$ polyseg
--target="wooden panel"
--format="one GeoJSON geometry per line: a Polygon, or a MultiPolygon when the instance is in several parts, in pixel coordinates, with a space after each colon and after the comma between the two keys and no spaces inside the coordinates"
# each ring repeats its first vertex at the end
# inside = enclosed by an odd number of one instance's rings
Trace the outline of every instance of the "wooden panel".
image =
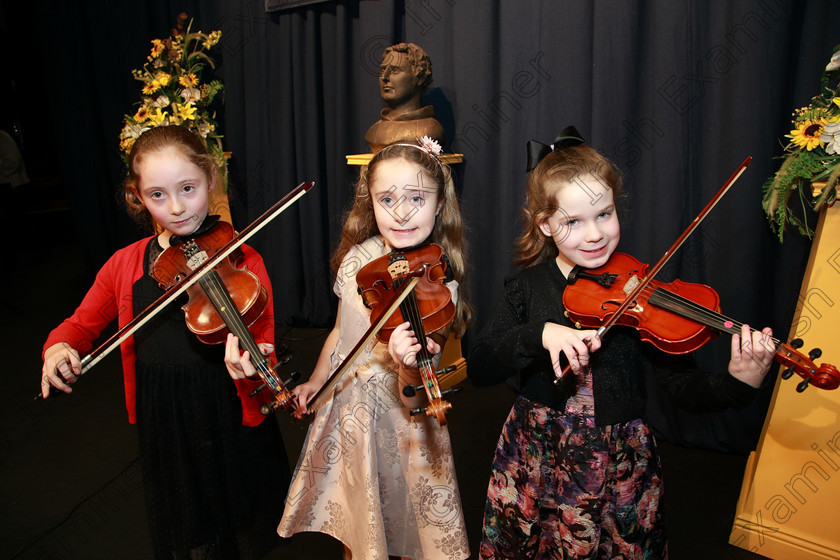
{"type": "MultiPolygon", "coordinates": [[[[800,394],[794,388],[801,378],[796,375],[788,380],[778,379],[757,450],[752,453],[747,466],[729,543],[770,558],[786,560],[840,559],[840,535],[836,516],[840,508],[840,390],[827,391],[812,387],[800,394]]],[[[823,353],[816,363],[840,364],[840,347],[836,333],[840,327],[840,259],[840,204],[822,212],[802,287],[790,338],[803,338],[805,354],[813,347],[821,348],[823,353]]]]}

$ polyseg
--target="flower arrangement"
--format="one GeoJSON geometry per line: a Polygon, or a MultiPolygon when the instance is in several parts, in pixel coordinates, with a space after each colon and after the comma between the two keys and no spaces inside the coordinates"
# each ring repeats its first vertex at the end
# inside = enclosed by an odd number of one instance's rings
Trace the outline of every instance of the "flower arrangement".
{"type": "Polygon", "coordinates": [[[794,110],[792,123],[794,127],[786,137],[790,140],[785,147],[784,161],[774,176],[769,178],[764,184],[762,205],[773,229],[781,242],[786,224],[794,225],[801,234],[811,237],[814,232],[805,221],[793,215],[790,208],[790,198],[797,195],[803,208],[810,206],[816,211],[833,202],[838,194],[836,189],[840,176],[840,44],[834,50],[833,55],[822,76],[820,93],[812,99],[810,105],[794,110]],[[821,191],[812,191],[811,186],[815,182],[825,183],[821,191]]]}
{"type": "Polygon", "coordinates": [[[200,31],[191,32],[192,21],[183,29],[188,15],[181,13],[169,39],[152,39],[152,49],[142,69],[132,70],[134,78],[143,83],[139,107],[133,115],[125,115],[123,128],[120,134],[120,147],[125,162],[136,139],[144,132],[152,127],[170,125],[183,125],[203,138],[208,149],[222,172],[227,167],[221,140],[222,136],[218,133],[215,113],[210,107],[216,95],[223,91],[223,84],[217,80],[202,84],[201,75],[205,65],[215,68],[213,59],[207,54],[220,40],[222,31],[213,31],[206,34],[200,31]]]}

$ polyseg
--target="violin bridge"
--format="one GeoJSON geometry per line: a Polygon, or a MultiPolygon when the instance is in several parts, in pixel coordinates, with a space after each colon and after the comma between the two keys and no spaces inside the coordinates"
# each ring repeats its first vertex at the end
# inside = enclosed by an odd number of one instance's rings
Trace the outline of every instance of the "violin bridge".
{"type": "Polygon", "coordinates": [[[191,241],[183,246],[183,252],[185,256],[187,265],[191,270],[195,270],[209,258],[208,254],[197,245],[194,241],[191,241]]]}
{"type": "Polygon", "coordinates": [[[629,280],[625,284],[623,288],[625,295],[629,295],[637,287],[640,282],[639,278],[636,276],[631,276],[629,280]]]}
{"type": "MultiPolygon", "coordinates": [[[[630,295],[640,283],[640,279],[636,276],[631,276],[624,286],[623,290],[626,296],[630,295]]],[[[644,308],[637,302],[635,302],[632,309],[634,313],[644,313],[644,308]]]]}
{"type": "Polygon", "coordinates": [[[396,260],[389,264],[388,269],[387,269],[392,278],[398,278],[407,275],[409,272],[409,265],[408,260],[403,258],[403,259],[396,260]]]}

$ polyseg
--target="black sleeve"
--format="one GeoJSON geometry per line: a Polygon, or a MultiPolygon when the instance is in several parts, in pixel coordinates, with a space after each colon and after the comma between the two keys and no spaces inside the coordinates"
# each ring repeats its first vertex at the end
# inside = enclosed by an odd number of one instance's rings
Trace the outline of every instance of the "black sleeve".
{"type": "Polygon", "coordinates": [[[542,333],[545,321],[541,320],[530,321],[527,313],[528,288],[518,276],[506,279],[504,294],[489,321],[471,347],[467,361],[468,375],[472,383],[477,386],[485,386],[501,382],[519,373],[530,365],[537,357],[543,357],[546,352],[542,345],[542,333]]]}
{"type": "Polygon", "coordinates": [[[653,365],[657,382],[675,401],[682,408],[692,413],[717,412],[730,408],[739,409],[747,406],[757,393],[757,389],[735,378],[727,372],[709,372],[698,368],[693,355],[671,355],[660,351],[649,345],[645,345],[649,359],[653,365]]]}

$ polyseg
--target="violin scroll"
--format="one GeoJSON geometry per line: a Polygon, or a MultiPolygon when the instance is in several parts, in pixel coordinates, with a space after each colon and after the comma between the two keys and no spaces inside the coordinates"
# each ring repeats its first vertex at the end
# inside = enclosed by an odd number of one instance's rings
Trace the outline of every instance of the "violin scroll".
{"type": "Polygon", "coordinates": [[[786,380],[797,374],[804,379],[796,387],[797,392],[802,392],[810,385],[827,390],[832,390],[840,387],[840,372],[834,365],[825,363],[817,367],[813,360],[819,358],[822,353],[820,349],[813,349],[807,357],[796,349],[802,346],[802,339],[795,339],[788,344],[783,343],[778,346],[775,358],[785,369],[780,376],[786,380]]]}

